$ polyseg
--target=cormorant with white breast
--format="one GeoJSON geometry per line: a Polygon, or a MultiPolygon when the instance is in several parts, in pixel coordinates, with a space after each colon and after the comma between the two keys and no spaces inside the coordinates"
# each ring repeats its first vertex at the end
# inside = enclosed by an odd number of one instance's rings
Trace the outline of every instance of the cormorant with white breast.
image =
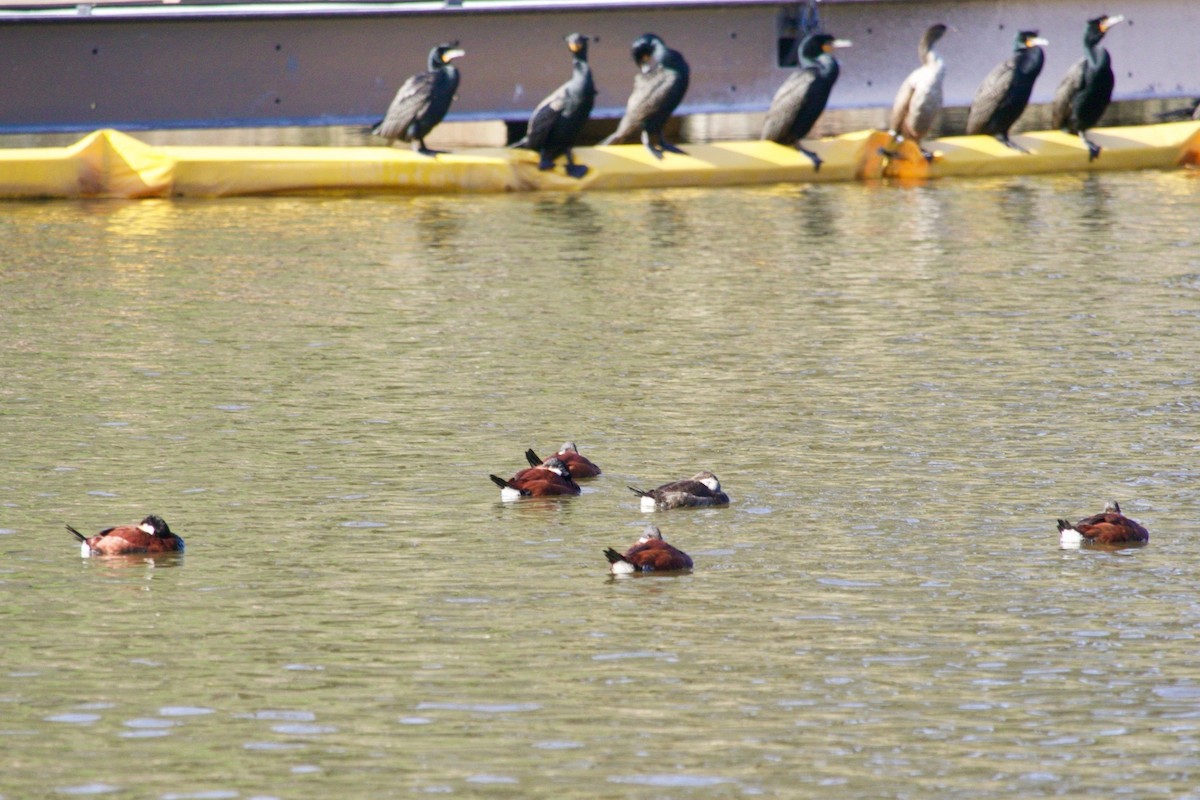
{"type": "Polygon", "coordinates": [[[1052,107],[1052,123],[1054,128],[1077,134],[1088,148],[1090,161],[1098,157],[1102,148],[1087,138],[1086,131],[1097,123],[1109,105],[1115,81],[1108,51],[1099,45],[1107,31],[1125,19],[1122,15],[1111,16],[1104,15],[1087,21],[1084,37],[1085,56],[1070,69],[1056,91],[1052,107]]]}
{"type": "Polygon", "coordinates": [[[641,71],[635,76],[633,90],[628,100],[626,111],[615,132],[603,141],[603,145],[621,143],[640,130],[642,141],[655,157],[661,159],[664,151],[685,154],[682,150],[665,140],[662,129],[683,98],[688,87],[690,71],[687,63],[679,52],[668,48],[658,35],[647,33],[635,40],[632,47],[632,56],[641,71]]]}
{"type": "Polygon", "coordinates": [[[372,130],[373,134],[385,138],[389,147],[398,139],[412,143],[414,151],[427,155],[434,155],[438,152],[425,147],[424,138],[447,114],[460,81],[458,70],[450,62],[466,54],[458,46],[458,42],[438,44],[430,51],[427,71],[410,77],[399,89],[384,118],[372,130]]]}
{"type": "Polygon", "coordinates": [[[836,48],[849,47],[852,42],[835,38],[827,33],[814,33],[803,39],[799,51],[799,69],[790,75],[776,92],[766,116],[761,138],[794,147],[812,160],[815,171],[819,171],[822,161],[815,153],[803,147],[800,141],[810,132],[826,106],[831,90],[839,75],[839,64],[831,52],[836,48]]]}
{"type": "MultiPolygon", "coordinates": [[[[921,66],[908,75],[897,93],[893,108],[889,132],[896,144],[906,138],[914,141],[927,161],[932,161],[934,155],[921,146],[921,140],[932,128],[934,122],[942,107],[943,99],[944,61],[935,49],[935,45],[948,29],[946,25],[938,23],[928,28],[921,39],[918,50],[921,66]]],[[[895,155],[895,152],[884,151],[887,156],[895,155]]]]}
{"type": "Polygon", "coordinates": [[[1009,131],[1027,107],[1034,84],[1043,67],[1045,54],[1041,47],[1049,42],[1038,36],[1037,30],[1025,30],[1017,34],[1012,55],[992,70],[977,90],[969,112],[966,129],[968,135],[991,135],[1006,146],[1024,152],[1029,152],[1010,140],[1009,131]]]}
{"type": "Polygon", "coordinates": [[[573,68],[572,77],[541,102],[535,109],[530,118],[526,135],[511,146],[530,149],[540,153],[539,170],[550,170],[559,156],[565,155],[567,160],[565,171],[570,177],[581,178],[589,171],[586,165],[575,165],[572,149],[580,132],[590,117],[596,92],[590,67],[587,60],[589,36],[573,33],[566,37],[567,45],[573,55],[573,68]]]}

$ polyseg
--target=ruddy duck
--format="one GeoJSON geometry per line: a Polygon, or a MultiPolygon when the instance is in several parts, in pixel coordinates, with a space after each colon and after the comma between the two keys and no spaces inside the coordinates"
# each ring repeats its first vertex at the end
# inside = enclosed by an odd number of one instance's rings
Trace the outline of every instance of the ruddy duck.
{"type": "Polygon", "coordinates": [[[68,524],[66,528],[81,542],[81,556],[101,555],[152,554],[184,551],[184,541],[170,530],[166,522],[159,516],[149,515],[140,524],[111,527],[92,537],[87,537],[68,524]]]}
{"type": "Polygon", "coordinates": [[[607,548],[604,553],[610,564],[610,572],[615,575],[632,574],[636,572],[657,572],[691,570],[694,562],[687,554],[664,541],[660,529],[655,526],[648,526],[638,541],[623,554],[611,548],[607,548]]]}
{"type": "Polygon", "coordinates": [[[634,487],[627,487],[641,498],[641,510],[648,511],[681,507],[695,507],[727,505],[730,499],[721,489],[720,482],[712,472],[702,470],[690,479],[672,482],[648,491],[641,490],[634,487]]]}
{"type": "Polygon", "coordinates": [[[573,479],[567,466],[560,459],[552,457],[541,465],[521,470],[508,480],[503,479],[493,474],[488,476],[501,490],[501,501],[511,501],[526,497],[540,497],[570,495],[579,495],[581,491],[580,487],[573,479]]]}
{"type": "MultiPolygon", "coordinates": [[[[557,458],[567,465],[573,479],[590,478],[601,474],[600,468],[579,453],[575,442],[565,442],[553,458],[557,458]]],[[[545,462],[537,456],[533,449],[528,449],[525,456],[532,467],[542,466],[545,462]]]]}
{"type": "Polygon", "coordinates": [[[1109,545],[1126,544],[1135,544],[1148,542],[1149,536],[1147,529],[1135,521],[1124,516],[1116,500],[1109,500],[1103,513],[1092,516],[1073,524],[1063,518],[1057,521],[1061,548],[1077,549],[1084,543],[1109,545]]]}

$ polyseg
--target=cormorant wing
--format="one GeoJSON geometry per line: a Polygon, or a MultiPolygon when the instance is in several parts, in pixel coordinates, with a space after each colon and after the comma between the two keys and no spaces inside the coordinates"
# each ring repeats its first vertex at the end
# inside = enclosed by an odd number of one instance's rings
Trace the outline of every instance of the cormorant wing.
{"type": "Polygon", "coordinates": [[[531,116],[527,132],[524,139],[524,146],[532,150],[540,150],[545,143],[547,137],[554,126],[561,117],[567,100],[570,83],[568,82],[557,89],[537,106],[531,116]]]}
{"type": "Polygon", "coordinates": [[[1010,58],[994,68],[978,88],[969,111],[966,129],[968,135],[987,133],[986,128],[992,117],[1006,99],[1012,85],[1016,71],[1015,59],[1010,58]]]}
{"type": "Polygon", "coordinates": [[[907,76],[900,88],[895,99],[891,116],[890,130],[898,134],[902,134],[905,122],[916,86],[916,80],[917,70],[907,76]]]}
{"type": "Polygon", "coordinates": [[[647,120],[673,99],[680,86],[686,87],[687,77],[673,70],[660,67],[648,73],[639,73],[635,76],[633,89],[627,103],[626,111],[618,127],[617,131],[605,140],[605,144],[617,143],[641,130],[647,120]]]}
{"type": "Polygon", "coordinates": [[[1057,129],[1064,129],[1073,125],[1074,109],[1073,99],[1084,87],[1085,77],[1086,57],[1075,63],[1065,76],[1056,90],[1052,105],[1052,128],[1057,129]]]}
{"type": "Polygon", "coordinates": [[[792,131],[796,117],[804,102],[805,98],[816,79],[816,71],[810,67],[792,72],[779,88],[773,98],[765,119],[762,135],[762,139],[787,144],[794,144],[792,131]]]}
{"type": "Polygon", "coordinates": [[[431,102],[438,76],[436,72],[428,71],[409,77],[401,87],[392,101],[384,118],[375,128],[376,134],[390,140],[404,137],[411,122],[427,110],[431,102]]]}

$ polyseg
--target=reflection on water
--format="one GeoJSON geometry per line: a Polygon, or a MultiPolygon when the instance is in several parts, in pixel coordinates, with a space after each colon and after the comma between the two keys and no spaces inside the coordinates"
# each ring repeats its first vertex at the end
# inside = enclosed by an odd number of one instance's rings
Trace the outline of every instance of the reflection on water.
{"type": "Polygon", "coordinates": [[[0,274],[0,433],[6,446],[0,512],[6,792],[195,797],[500,793],[510,797],[679,796],[898,797],[1187,796],[1196,770],[1195,585],[1195,358],[1200,310],[1195,211],[1199,184],[1181,172],[944,181],[914,187],[822,185],[567,196],[316,198],[10,204],[0,222],[7,250],[0,274]],[[635,540],[648,520],[628,487],[713,469],[734,500],[729,508],[654,512],[652,521],[697,563],[693,573],[614,582],[601,551],[635,540]],[[548,451],[570,438],[605,470],[576,499],[502,504],[486,475],[520,469],[525,448],[548,451]],[[82,560],[64,521],[95,528],[159,513],[189,542],[186,557],[82,560]],[[1110,496],[1152,531],[1147,548],[1059,552],[1054,519],[1094,514],[1110,496]]]}

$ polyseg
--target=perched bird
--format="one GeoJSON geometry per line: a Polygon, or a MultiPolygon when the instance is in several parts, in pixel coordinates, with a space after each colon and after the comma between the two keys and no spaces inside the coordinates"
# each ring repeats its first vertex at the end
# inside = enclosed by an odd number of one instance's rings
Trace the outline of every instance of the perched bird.
{"type": "Polygon", "coordinates": [[[668,48],[659,36],[647,33],[635,40],[632,47],[632,57],[641,70],[635,77],[633,90],[628,100],[626,111],[615,132],[603,141],[604,145],[621,143],[637,132],[641,131],[641,140],[655,157],[661,159],[664,151],[685,154],[682,150],[666,141],[663,135],[663,127],[685,95],[688,85],[690,70],[682,55],[677,51],[668,48]]]}
{"type": "Polygon", "coordinates": [[[566,37],[567,46],[573,55],[572,77],[542,101],[535,109],[530,118],[526,135],[512,146],[538,151],[540,155],[539,170],[550,170],[559,156],[565,155],[567,160],[565,171],[570,177],[583,178],[589,169],[574,162],[572,149],[581,130],[588,120],[593,107],[596,91],[590,67],[587,60],[589,37],[574,32],[566,37]]]}
{"type": "MultiPolygon", "coordinates": [[[[914,141],[927,161],[932,161],[933,155],[921,146],[921,141],[930,131],[942,107],[945,66],[942,58],[935,49],[935,45],[948,29],[945,24],[935,24],[925,31],[918,49],[921,66],[910,73],[900,87],[893,105],[889,132],[895,144],[907,138],[914,141]]],[[[896,151],[885,151],[885,155],[894,156],[896,151]]]]}
{"type": "Polygon", "coordinates": [[[493,474],[489,476],[492,482],[500,488],[502,501],[511,501],[526,497],[541,497],[571,495],[579,495],[581,490],[578,484],[574,481],[566,464],[556,458],[550,458],[540,466],[523,469],[507,480],[493,474]]]}
{"type": "MultiPolygon", "coordinates": [[[[601,474],[600,468],[584,456],[579,453],[575,442],[566,442],[552,458],[556,458],[564,463],[568,468],[572,478],[576,479],[594,477],[601,474]]],[[[543,466],[549,459],[541,460],[532,449],[528,449],[525,456],[532,467],[543,466]]]]}
{"type": "Polygon", "coordinates": [[[425,147],[424,138],[446,115],[454,98],[460,79],[458,69],[450,62],[465,55],[465,51],[459,48],[457,42],[439,44],[430,51],[427,71],[410,77],[399,89],[384,118],[372,130],[373,134],[385,138],[389,147],[398,139],[412,143],[414,151],[427,155],[434,155],[438,152],[425,147]]]}
{"type": "Polygon", "coordinates": [[[1024,152],[1028,152],[1010,140],[1009,131],[1027,107],[1034,84],[1043,67],[1045,54],[1041,47],[1048,44],[1034,29],[1017,33],[1012,55],[992,70],[977,90],[969,112],[966,130],[967,135],[991,135],[1008,147],[1024,152]]]}
{"type": "Polygon", "coordinates": [[[1087,138],[1086,131],[1097,123],[1109,105],[1115,81],[1108,51],[1099,45],[1107,31],[1125,18],[1121,15],[1113,16],[1102,15],[1087,22],[1083,41],[1086,54],[1068,72],[1056,90],[1052,105],[1052,123],[1054,128],[1078,135],[1088,149],[1090,162],[1099,156],[1101,148],[1087,138]]]}
{"type": "Polygon", "coordinates": [[[659,529],[655,526],[648,526],[638,541],[623,554],[611,548],[605,549],[604,553],[610,564],[610,572],[615,575],[623,575],[638,572],[657,572],[691,570],[694,562],[687,554],[665,542],[659,529]]]}
{"type": "Polygon", "coordinates": [[[788,77],[776,92],[766,116],[761,139],[792,146],[812,160],[816,172],[823,162],[815,153],[804,148],[800,142],[812,129],[825,107],[840,70],[838,62],[833,55],[833,49],[851,46],[851,42],[823,33],[814,33],[804,38],[799,51],[799,68],[788,77]]]}
{"type": "Polygon", "coordinates": [[[627,487],[641,498],[641,510],[648,511],[686,507],[718,506],[729,504],[729,498],[721,489],[720,482],[712,472],[702,471],[691,478],[665,484],[654,489],[646,491],[631,487],[627,487]]]}
{"type": "Polygon", "coordinates": [[[1084,543],[1109,544],[1125,544],[1144,543],[1149,540],[1149,534],[1146,528],[1135,521],[1124,516],[1116,500],[1109,500],[1106,504],[1104,512],[1081,520],[1073,524],[1063,519],[1058,519],[1057,524],[1060,535],[1060,547],[1065,548],[1077,548],[1084,543]]]}
{"type": "Polygon", "coordinates": [[[159,516],[151,515],[146,517],[137,525],[125,525],[108,528],[91,537],[85,536],[69,524],[65,527],[81,542],[81,556],[102,555],[153,554],[184,551],[184,541],[170,530],[166,522],[159,516]]]}

